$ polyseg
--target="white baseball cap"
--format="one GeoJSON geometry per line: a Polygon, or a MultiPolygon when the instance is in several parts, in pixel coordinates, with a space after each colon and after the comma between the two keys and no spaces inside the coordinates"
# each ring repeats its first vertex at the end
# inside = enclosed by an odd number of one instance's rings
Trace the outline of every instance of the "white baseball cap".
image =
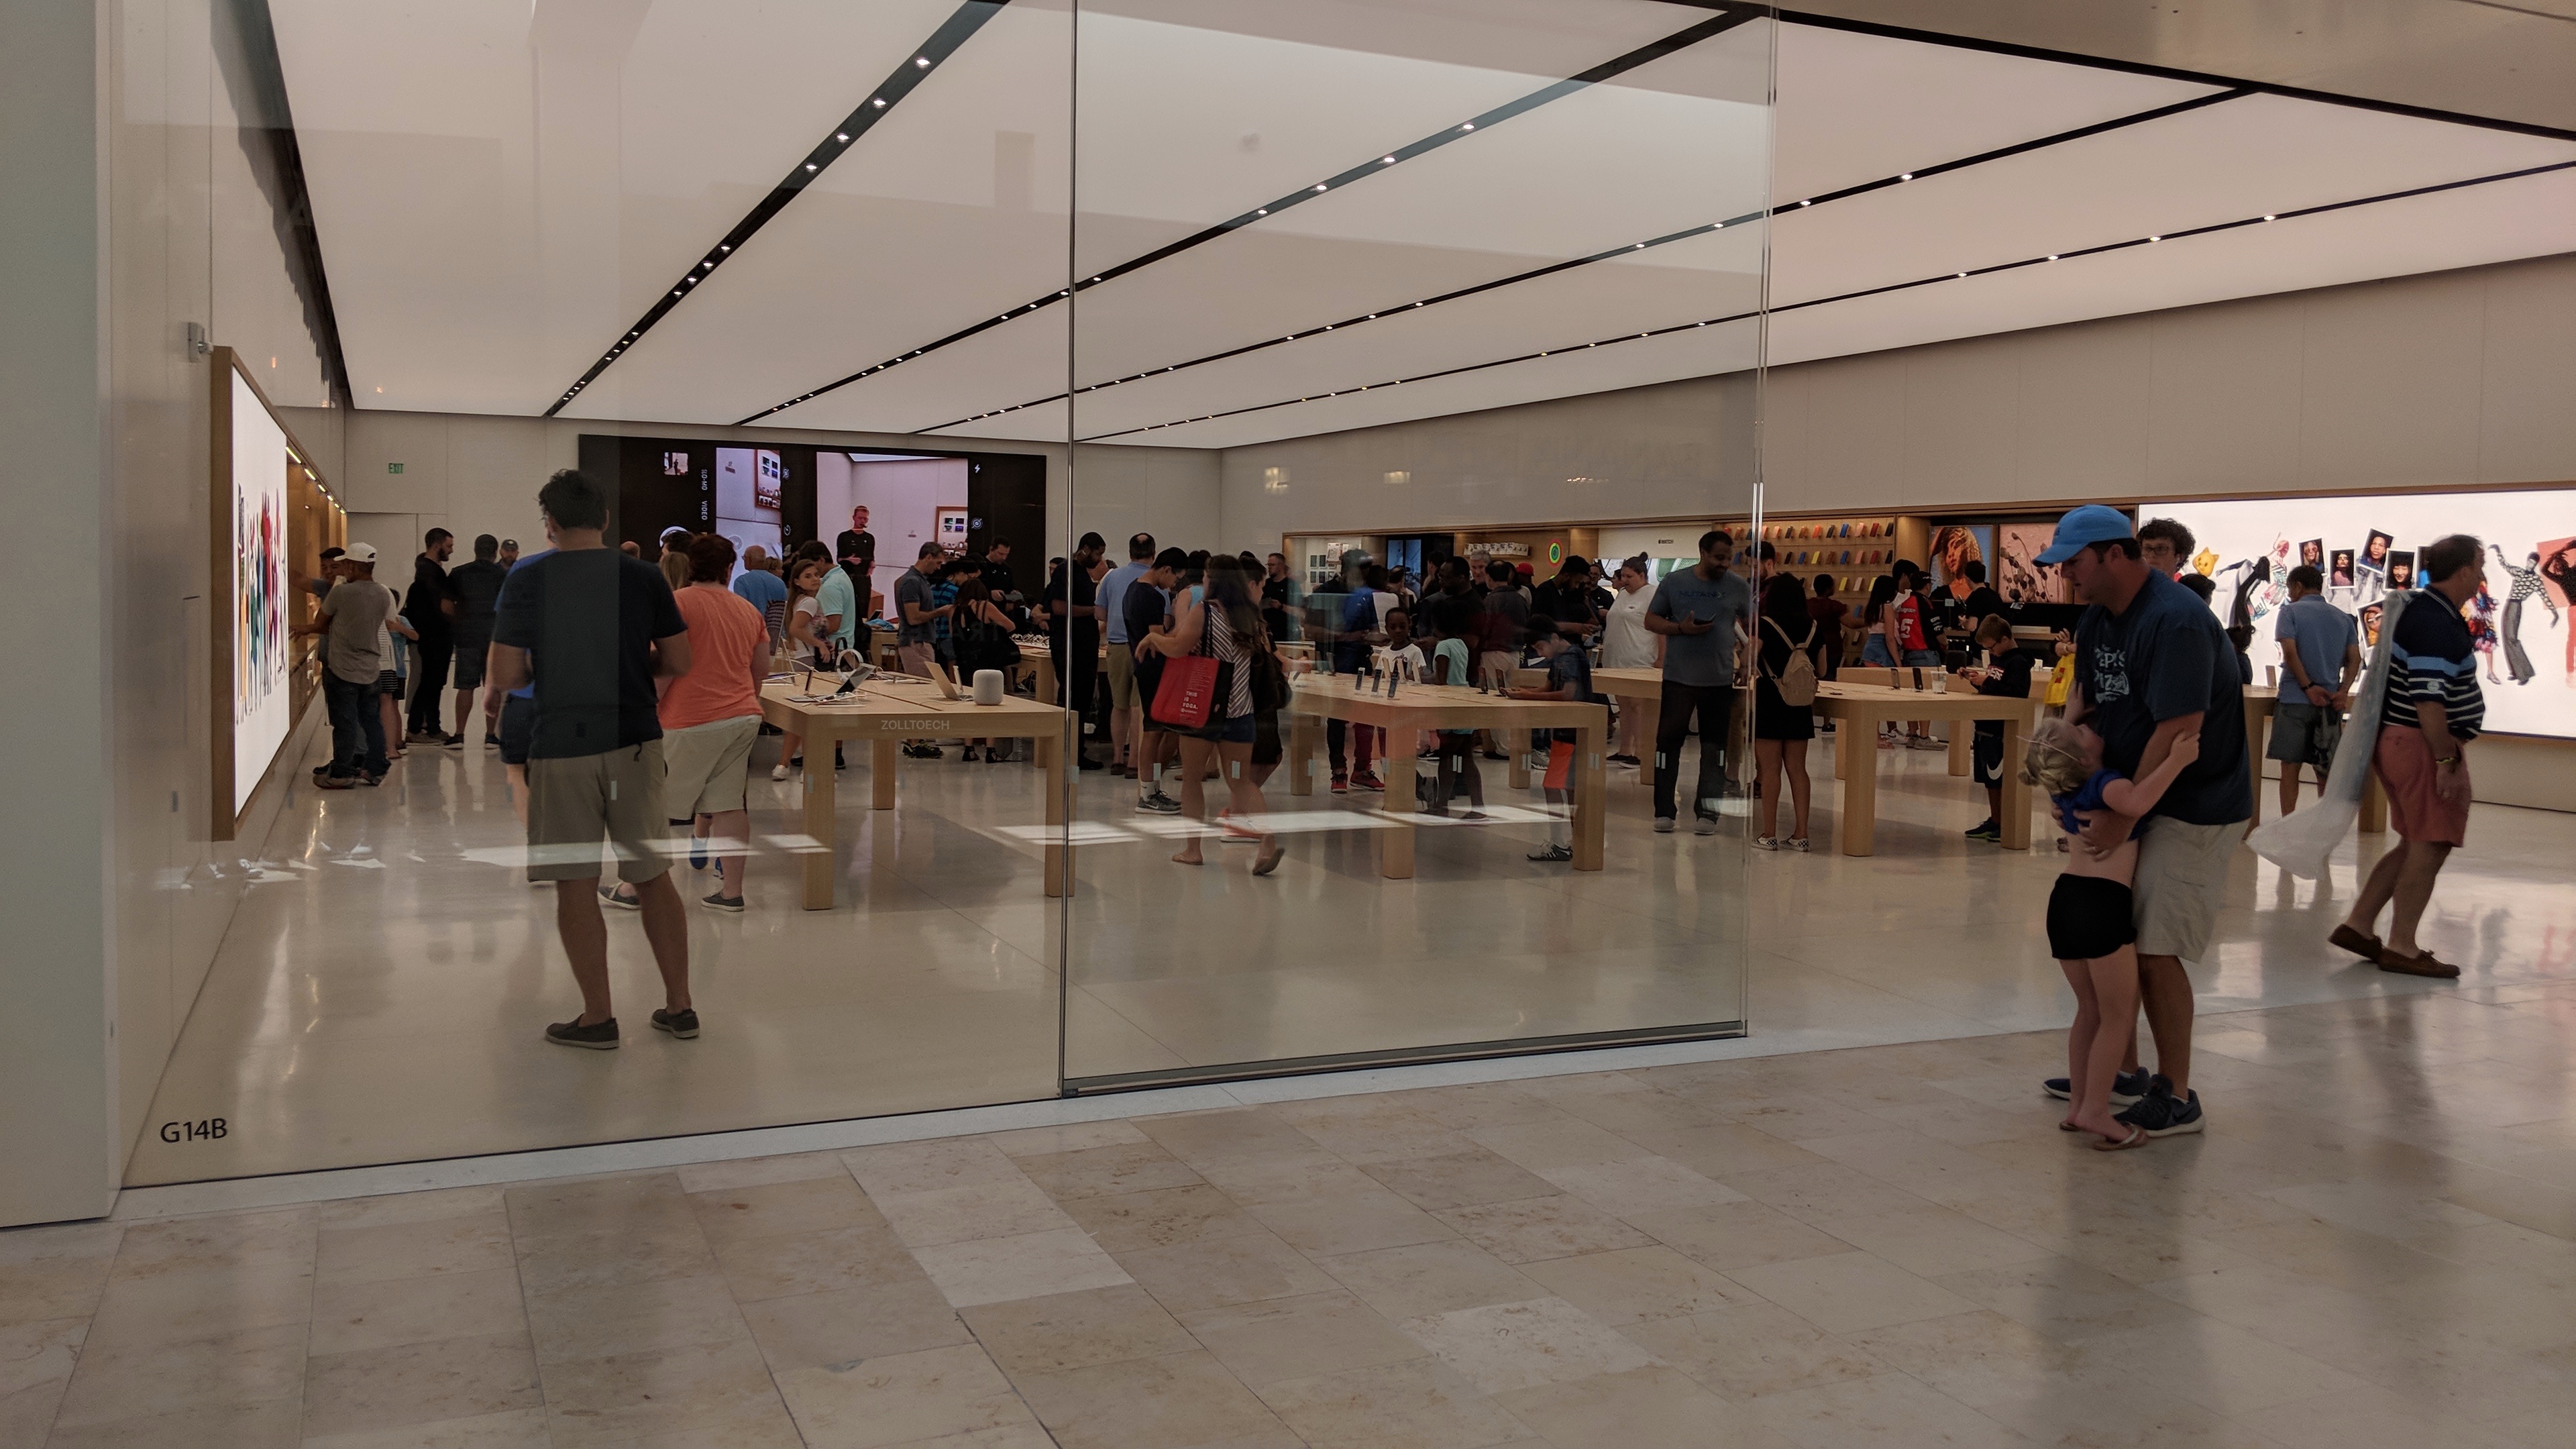
{"type": "Polygon", "coordinates": [[[373,564],[378,560],[377,550],[371,545],[362,542],[349,545],[343,555],[344,560],[354,564],[373,564]]]}

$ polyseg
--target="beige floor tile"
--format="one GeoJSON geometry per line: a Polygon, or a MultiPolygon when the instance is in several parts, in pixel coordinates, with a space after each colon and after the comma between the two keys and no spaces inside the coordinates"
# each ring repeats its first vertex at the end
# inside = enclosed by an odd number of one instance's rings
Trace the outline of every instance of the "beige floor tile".
{"type": "Polygon", "coordinates": [[[1116,1253],[1245,1234],[1267,1235],[1268,1230],[1216,1187],[1198,1185],[1065,1200],[1061,1205],[1078,1226],[1090,1234],[1106,1252],[1116,1253]]]}
{"type": "Polygon", "coordinates": [[[1329,1158],[1314,1141],[1266,1107],[1241,1107],[1133,1119],[1135,1128],[1205,1175],[1214,1163],[1255,1161],[1263,1158],[1320,1160],[1329,1158]]]}
{"type": "Polygon", "coordinates": [[[319,1209],[312,1207],[293,1208],[133,1224],[126,1230],[119,1245],[112,1280],[119,1282],[220,1269],[245,1269],[275,1258],[299,1260],[302,1270],[310,1272],[319,1224],[319,1209]]]}
{"type": "Polygon", "coordinates": [[[549,1449],[544,1408],[527,1408],[389,1428],[305,1436],[299,1449],[549,1449]]]}
{"type": "Polygon", "coordinates": [[[700,1276],[718,1271],[718,1264],[703,1232],[681,1206],[677,1216],[604,1231],[533,1238],[513,1235],[523,1289],[531,1294],[644,1283],[666,1278],[700,1276]]]}
{"type": "Polygon", "coordinates": [[[1190,1334],[1142,1286],[1126,1285],[979,1305],[965,1309],[960,1315],[995,1362],[1012,1375],[1066,1370],[1124,1359],[1159,1356],[1199,1347],[1190,1334]]]}
{"type": "Polygon", "coordinates": [[[1413,1245],[1320,1259],[1317,1265],[1387,1320],[1396,1321],[1472,1307],[1529,1300],[1546,1296],[1546,1288],[1482,1249],[1461,1240],[1413,1245]]]}
{"type": "Polygon", "coordinates": [[[1660,1156],[1606,1163],[1553,1168],[1539,1174],[1554,1186],[1606,1212],[1625,1218],[1643,1214],[1711,1206],[1745,1200],[1745,1195],[1660,1156]]]}
{"type": "Polygon", "coordinates": [[[1801,1449],[1859,1449],[1860,1445],[1912,1449],[1936,1444],[1948,1449],[2023,1449],[2029,1442],[2016,1432],[1902,1374],[1892,1373],[1789,1391],[1754,1400],[1749,1408],[1775,1431],[1801,1449]]]}
{"type": "Polygon", "coordinates": [[[1178,1314],[1203,1309],[1321,1292],[1336,1286],[1326,1270],[1274,1236],[1265,1233],[1204,1240],[1117,1254],[1115,1259],[1169,1311],[1178,1314]]]}
{"type": "Polygon", "coordinates": [[[1651,1246],[1655,1240],[1611,1215],[1569,1196],[1556,1195],[1446,1210],[1434,1215],[1454,1230],[1507,1263],[1526,1263],[1581,1254],[1651,1246]]]}
{"type": "MultiPolygon", "coordinates": [[[[89,1325],[82,1318],[64,1318],[0,1327],[0,1397],[50,1385],[56,1398],[76,1367],[89,1325]]],[[[49,1399],[46,1419],[50,1423],[51,1403],[49,1399]]]]}
{"type": "Polygon", "coordinates": [[[2141,1326],[2179,1324],[2191,1317],[2170,1300],[2072,1260],[2059,1258],[1941,1275],[1936,1281],[1947,1291],[2010,1317],[2052,1338],[2070,1341],[2141,1326]]]}
{"type": "Polygon", "coordinates": [[[1869,1253],[1852,1253],[1736,1269],[1728,1275],[1755,1292],[1829,1332],[1841,1333],[1969,1311],[1978,1305],[1926,1279],[1907,1272],[1869,1253]]]}
{"type": "Polygon", "coordinates": [[[554,1449],[590,1449],[656,1435],[692,1435],[715,1442],[728,1432],[755,1430],[785,1414],[783,1403],[757,1348],[746,1338],[737,1342],[695,1344],[679,1348],[544,1365],[540,1370],[554,1449]]]}
{"type": "Polygon", "coordinates": [[[1336,1291],[1193,1311],[1179,1316],[1184,1327],[1238,1379],[1257,1390],[1268,1384],[1419,1358],[1428,1352],[1352,1294],[1336,1291]]]}
{"type": "Polygon", "coordinates": [[[881,1199],[888,1193],[914,1193],[1020,1180],[1019,1169],[987,1139],[967,1137],[892,1144],[850,1150],[840,1155],[850,1172],[871,1197],[881,1199]]]}
{"type": "Polygon", "coordinates": [[[1063,1449],[1183,1449],[1279,1434],[1288,1443],[1280,1422],[1263,1403],[1204,1351],[1193,1350],[1151,1358],[1131,1359],[1056,1372],[1016,1375],[1015,1380],[1028,1404],[1063,1449]]]}
{"type": "Polygon", "coordinates": [[[1919,1275],[1931,1277],[1949,1273],[2030,1263],[2056,1257],[2052,1250],[1945,1208],[1924,1204],[1912,1211],[1837,1218],[1824,1226],[1838,1238],[1919,1275]]]}
{"type": "Polygon", "coordinates": [[[1245,1211],[1292,1247],[1315,1255],[1332,1255],[1439,1240],[1455,1235],[1452,1227],[1368,1178],[1329,1191],[1248,1204],[1245,1211]]]}
{"type": "Polygon", "coordinates": [[[316,1287],[309,1350],[316,1356],[452,1338],[527,1334],[528,1328],[515,1269],[504,1267],[485,1271],[316,1287]]]}
{"type": "Polygon", "coordinates": [[[686,1165],[676,1169],[683,1191],[693,1194],[820,1179],[849,1178],[848,1170],[837,1152],[816,1152],[781,1156],[750,1158],[686,1165]]]}
{"type": "Polygon", "coordinates": [[[624,1176],[535,1184],[508,1189],[503,1197],[511,1229],[524,1254],[531,1245],[555,1239],[575,1240],[655,1235],[673,1229],[696,1229],[694,1214],[676,1173],[647,1173],[624,1176]]]}
{"type": "Polygon", "coordinates": [[[1637,1132],[1634,1139],[1648,1149],[1710,1179],[1731,1185],[1731,1178],[1744,1173],[1818,1164],[1824,1160],[1806,1148],[1732,1122],[1718,1125],[1637,1132]]]}
{"type": "Polygon", "coordinates": [[[1848,1252],[1852,1246],[1763,1203],[1740,1201],[1707,1207],[1665,1210],[1629,1216],[1630,1225],[1690,1258],[1723,1272],[1773,1263],[1788,1262],[1848,1252]]]}
{"type": "Polygon", "coordinates": [[[745,1239],[722,1244],[715,1250],[719,1267],[736,1300],[746,1303],[779,1297],[858,1287],[918,1274],[917,1265],[891,1231],[880,1224],[827,1231],[745,1239]]]}
{"type": "Polygon", "coordinates": [[[1560,1449],[1634,1449],[1647,1445],[1716,1449],[1776,1449],[1787,1444],[1747,1409],[1725,1402],[1674,1369],[1651,1365],[1622,1372],[1506,1392],[1496,1401],[1560,1449]]]}
{"type": "Polygon", "coordinates": [[[846,1172],[689,1193],[689,1203],[710,1244],[720,1250],[728,1244],[747,1239],[868,1227],[883,1228],[885,1220],[846,1172]]]}
{"type": "Polygon", "coordinates": [[[544,1403],[536,1361],[524,1332],[410,1343],[311,1357],[304,1386],[304,1433],[321,1435],[426,1423],[539,1407],[544,1403]]]}
{"type": "Polygon", "coordinates": [[[743,1318],[773,1372],[883,1357],[966,1341],[971,1335],[935,1284],[907,1257],[899,1268],[857,1287],[767,1299],[742,1304],[743,1318]]]}
{"type": "Polygon", "coordinates": [[[748,1342],[749,1335],[724,1278],[714,1274],[528,1294],[526,1318],[540,1364],[615,1357],[698,1345],[748,1342]]]}
{"type": "Polygon", "coordinates": [[[1262,1385],[1261,1397],[1305,1443],[1319,1449],[1375,1449],[1400,1445],[1412,1449],[1480,1449],[1527,1440],[1531,1430],[1447,1365],[1426,1357],[1403,1362],[1357,1367],[1262,1385]]]}
{"type": "Polygon", "coordinates": [[[1598,1126],[1570,1118],[1566,1120],[1472,1128],[1465,1135],[1477,1143],[1535,1173],[1554,1168],[1616,1162],[1655,1155],[1650,1149],[1598,1126]]]}
{"type": "Polygon", "coordinates": [[[470,1186],[348,1199],[321,1204],[318,1217],[321,1231],[437,1221],[453,1218],[478,1218],[490,1213],[505,1212],[505,1190],[498,1186],[470,1186]]]}
{"type": "Polygon", "coordinates": [[[1199,1174],[1157,1144],[1146,1141],[1116,1143],[1052,1153],[1013,1155],[1024,1174],[1044,1192],[1057,1201],[1194,1185],[1202,1181],[1199,1174]]]}
{"type": "Polygon", "coordinates": [[[272,1326],[304,1323],[309,1318],[314,1284],[308,1266],[301,1266],[289,1255],[268,1255],[241,1265],[205,1267],[110,1280],[92,1320],[91,1350],[155,1342],[183,1342],[272,1326]]]}
{"type": "Polygon", "coordinates": [[[1377,1163],[1364,1167],[1368,1174],[1418,1207],[1435,1210],[1557,1194],[1558,1188],[1545,1178],[1530,1173],[1497,1154],[1478,1149],[1469,1152],[1377,1163]]]}
{"type": "Polygon", "coordinates": [[[1085,1150],[1100,1147],[1147,1142],[1151,1140],[1131,1120],[1115,1119],[991,1133],[984,1139],[1013,1159],[1085,1150]]]}
{"type": "Polygon", "coordinates": [[[114,1262],[112,1244],[107,1250],[93,1254],[40,1257],[22,1261],[0,1261],[0,1323],[28,1323],[66,1317],[86,1317],[96,1311],[114,1262]]]}
{"type": "Polygon", "coordinates": [[[94,1330],[59,1406],[57,1425],[67,1427],[216,1407],[237,1407],[296,1397],[305,1374],[305,1326],[294,1323],[242,1330],[194,1340],[157,1340],[120,1344],[94,1330]]]}
{"type": "Polygon", "coordinates": [[[1030,1412],[1007,1378],[978,1345],[969,1343],[838,1365],[800,1368],[777,1375],[779,1388],[806,1443],[814,1449],[874,1449],[1030,1422],[1030,1412]]]}
{"type": "Polygon", "coordinates": [[[988,1182],[917,1192],[874,1192],[875,1203],[907,1246],[914,1248],[1072,1229],[1073,1221],[1037,1185],[1017,1175],[988,1182]]]}
{"type": "Polygon", "coordinates": [[[326,1224],[320,1229],[316,1276],[322,1290],[341,1284],[371,1283],[418,1277],[509,1270],[515,1278],[516,1263],[507,1220],[496,1199],[488,1210],[423,1219],[343,1225],[326,1224]]]}
{"type": "Polygon", "coordinates": [[[1132,1281],[1126,1270],[1076,1227],[1061,1230],[949,1243],[915,1249],[914,1256],[952,1305],[960,1309],[978,1304],[1112,1286],[1132,1281]]]}
{"type": "Polygon", "coordinates": [[[1562,1299],[1542,1298],[1529,1301],[1455,1310],[1405,1320],[1398,1326],[1488,1394],[1639,1368],[1652,1361],[1649,1354],[1562,1299]]]}
{"type": "Polygon", "coordinates": [[[208,1406],[79,1425],[58,1424],[44,1443],[46,1449],[296,1449],[300,1438],[298,1400],[286,1399],[241,1406],[208,1406]]]}
{"type": "MultiPolygon", "coordinates": [[[[2518,1442],[2493,1429],[2456,1419],[2429,1417],[2399,1395],[2370,1386],[2358,1391],[2334,1393],[2239,1415],[2240,1422],[2288,1449],[2416,1449],[2437,1443],[2445,1449],[2521,1449],[2549,1443],[2548,1438],[2518,1442]]],[[[2553,1427],[2563,1435],[2564,1420],[2553,1427]]]]}
{"type": "Polygon", "coordinates": [[[1644,1320],[1683,1316],[1731,1306],[1760,1303],[1760,1298],[1721,1274],[1658,1244],[1521,1263],[1520,1272],[1612,1327],[1644,1320]]]}
{"type": "Polygon", "coordinates": [[[1886,1364],[1852,1342],[1827,1333],[1777,1305],[1756,1301],[1680,1317],[1631,1322],[1620,1329],[1630,1340],[1733,1402],[1885,1372],[1886,1364]]]}
{"type": "Polygon", "coordinates": [[[2174,1395],[2221,1414],[2236,1416],[2328,1394],[2357,1392],[2365,1386],[2361,1378],[2213,1319],[2197,1318],[2183,1325],[2159,1324],[2087,1338],[2079,1345],[2088,1361],[2150,1381],[2174,1395]]]}

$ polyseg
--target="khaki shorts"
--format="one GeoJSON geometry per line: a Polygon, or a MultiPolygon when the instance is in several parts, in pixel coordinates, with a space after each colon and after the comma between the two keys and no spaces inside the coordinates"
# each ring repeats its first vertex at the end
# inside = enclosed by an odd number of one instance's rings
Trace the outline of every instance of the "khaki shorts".
{"type": "Polygon", "coordinates": [[[2224,895],[2231,861],[2249,826],[2245,821],[2216,825],[2192,824],[2167,817],[2150,817],[2143,826],[2133,888],[2138,953],[2143,956],[2169,956],[2187,960],[2205,960],[2224,895]]]}
{"type": "Polygon", "coordinates": [[[1131,645],[1112,641],[1106,645],[1104,661],[1113,709],[1121,710],[1135,708],[1141,703],[1136,676],[1137,662],[1131,645]]]}
{"type": "Polygon", "coordinates": [[[668,835],[661,799],[665,773],[663,742],[656,739],[598,754],[560,758],[532,758],[528,763],[530,796],[528,826],[530,880],[594,880],[602,873],[598,846],[605,836],[617,858],[619,879],[639,885],[667,873],[668,859],[657,847],[668,835]]]}
{"type": "Polygon", "coordinates": [[[922,678],[935,678],[936,647],[933,643],[899,644],[897,651],[898,668],[903,673],[922,678]]]}
{"type": "Polygon", "coordinates": [[[750,756],[760,722],[757,716],[740,716],[666,732],[662,742],[668,769],[661,794],[670,819],[746,809],[746,786],[750,756]]]}
{"type": "Polygon", "coordinates": [[[1519,666],[1520,656],[1512,651],[1484,651],[1477,656],[1476,668],[1481,679],[1498,683],[1507,682],[1511,672],[1519,666]]]}

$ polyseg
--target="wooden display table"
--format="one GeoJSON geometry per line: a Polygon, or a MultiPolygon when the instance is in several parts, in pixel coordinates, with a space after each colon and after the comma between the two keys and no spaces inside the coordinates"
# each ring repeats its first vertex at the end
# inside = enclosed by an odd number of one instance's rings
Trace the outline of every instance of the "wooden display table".
{"type": "MultiPolygon", "coordinates": [[[[2249,828],[2262,822],[2264,810],[2263,764],[2269,727],[2275,716],[2278,699],[2274,689],[2247,687],[2243,697],[2243,707],[2249,780],[2253,801],[2249,828]]],[[[2365,775],[2365,790],[2359,810],[2358,829],[2365,833],[2384,833],[2387,827],[2387,800],[2375,770],[2365,775]]],[[[2284,771],[2293,767],[2281,763],[2284,771]]]]}
{"type": "MultiPolygon", "coordinates": [[[[1916,675],[1920,674],[1924,688],[1928,691],[1932,674],[1940,671],[1903,667],[1844,665],[1836,671],[1835,680],[1911,691],[1915,686],[1916,675]]],[[[1972,775],[1973,767],[1971,749],[1973,730],[1962,727],[1963,721],[1951,721],[1947,742],[1947,773],[1956,778],[1972,775]]],[[[1974,693],[1974,686],[1966,683],[1953,671],[1947,674],[1949,691],[1974,693]]],[[[2032,678],[2034,697],[2046,687],[2046,675],[2035,672],[2032,678]]],[[[1931,718],[1927,716],[1908,716],[1908,721],[1931,718]]]]}
{"type": "MultiPolygon", "coordinates": [[[[1415,791],[1417,732],[1437,730],[1491,730],[1503,733],[1569,727],[1578,731],[1571,779],[1574,869],[1593,872],[1603,869],[1606,783],[1603,762],[1608,714],[1604,705],[1514,699],[1461,686],[1403,684],[1393,698],[1360,690],[1353,674],[1299,674],[1292,677],[1287,762],[1292,796],[1311,796],[1324,721],[1334,719],[1386,729],[1386,813],[1397,820],[1398,828],[1378,832],[1381,876],[1392,880],[1414,876],[1414,815],[1419,809],[1415,791]]],[[[1511,740],[1516,763],[1526,754],[1525,738],[1511,740]]]]}
{"type": "Polygon", "coordinates": [[[1981,695],[1963,688],[1940,694],[1859,683],[1842,676],[1818,686],[1816,715],[1836,721],[1835,775],[1843,782],[1838,830],[1839,848],[1844,855],[1863,856],[1874,854],[1878,726],[1886,721],[1941,720],[1959,723],[1989,720],[2002,721],[2004,770],[2001,844],[2012,850],[2030,847],[2030,791],[2018,768],[2023,739],[2038,706],[2039,699],[1981,695]]]}
{"type": "MultiPolygon", "coordinates": [[[[1036,763],[1046,771],[1044,821],[1060,830],[1067,820],[1061,742],[1068,720],[1067,710],[1009,695],[997,706],[977,706],[969,699],[947,700],[933,682],[901,676],[878,675],[831,703],[796,704],[792,697],[807,692],[801,671],[793,680],[765,682],[760,690],[763,714],[770,724],[805,737],[803,831],[823,848],[804,857],[804,908],[826,910],[834,904],[837,783],[833,769],[812,767],[842,741],[866,741],[871,745],[872,809],[890,810],[896,807],[899,746],[906,739],[951,735],[1032,739],[1036,763]]],[[[1070,854],[1059,833],[1043,847],[1045,895],[1062,896],[1070,879],[1070,854]]],[[[812,692],[825,693],[838,686],[833,675],[817,674],[812,692]]]]}
{"type": "MultiPolygon", "coordinates": [[[[1639,723],[1638,737],[1651,757],[1659,724],[1663,677],[1659,667],[1597,668],[1592,671],[1593,691],[1620,700],[1623,709],[1634,711],[1639,723]]],[[[1726,760],[1728,765],[1727,778],[1740,784],[1751,777],[1752,747],[1750,737],[1751,713],[1750,686],[1738,686],[1730,719],[1726,760]]],[[[1516,686],[1545,688],[1548,678],[1546,669],[1522,667],[1511,671],[1509,682],[1516,686]]],[[[1646,779],[1652,780],[1651,760],[1642,768],[1646,779]]],[[[1526,783],[1515,774],[1515,787],[1526,783]]]]}

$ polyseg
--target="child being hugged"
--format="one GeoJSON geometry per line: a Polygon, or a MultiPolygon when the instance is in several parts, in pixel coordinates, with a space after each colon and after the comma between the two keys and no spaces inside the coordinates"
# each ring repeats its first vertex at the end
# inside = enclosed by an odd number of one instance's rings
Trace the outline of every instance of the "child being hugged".
{"type": "Polygon", "coordinates": [[[2102,739],[2090,728],[2053,717],[2037,723],[2023,764],[2024,778],[2048,792],[2064,830],[2078,838],[2053,889],[2046,916],[2050,946],[2077,997],[2078,1011],[2069,1032],[2070,1110],[2060,1129],[2094,1133],[2096,1150],[2124,1150],[2147,1142],[2145,1130],[2116,1122],[2110,1114],[2110,1093],[2139,1007],[2132,888],[2138,853],[2135,831],[2108,853],[2097,853],[2079,839],[2083,815],[2104,810],[2142,821],[2200,749],[2196,733],[2175,737],[2164,761],[2144,778],[2132,781],[2104,767],[2102,739]]]}

